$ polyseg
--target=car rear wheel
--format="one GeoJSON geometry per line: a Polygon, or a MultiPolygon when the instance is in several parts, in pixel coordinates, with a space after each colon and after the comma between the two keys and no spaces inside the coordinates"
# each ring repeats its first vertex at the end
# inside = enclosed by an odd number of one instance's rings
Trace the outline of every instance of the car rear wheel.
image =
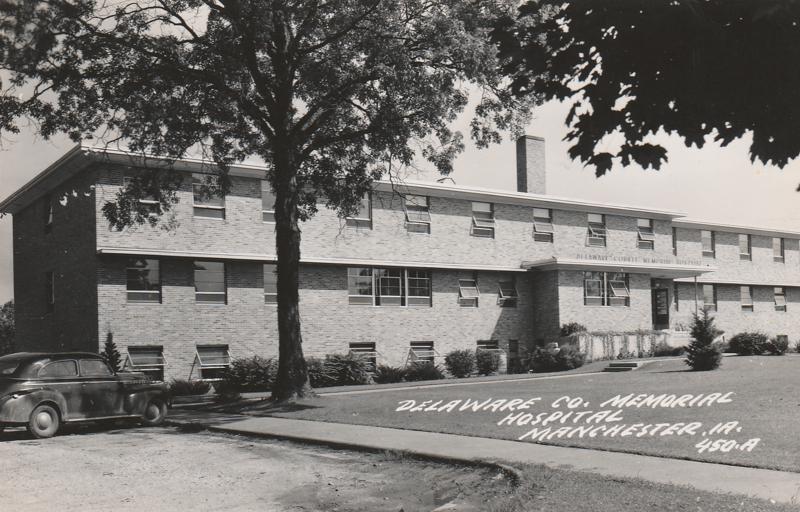
{"type": "Polygon", "coordinates": [[[163,423],[167,414],[167,405],[163,400],[155,399],[150,401],[145,409],[142,420],[142,423],[146,426],[157,426],[163,423]]]}
{"type": "Polygon", "coordinates": [[[28,431],[36,438],[42,439],[54,436],[58,431],[60,424],[59,414],[55,408],[49,405],[39,405],[33,411],[30,416],[28,424],[28,431]]]}

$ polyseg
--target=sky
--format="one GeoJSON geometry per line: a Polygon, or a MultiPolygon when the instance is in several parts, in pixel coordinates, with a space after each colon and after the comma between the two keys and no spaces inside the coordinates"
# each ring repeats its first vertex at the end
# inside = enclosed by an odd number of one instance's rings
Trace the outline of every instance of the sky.
{"type": "MultiPolygon", "coordinates": [[[[534,117],[526,130],[526,134],[544,137],[547,166],[547,193],[557,196],[676,211],[696,220],[774,228],[800,231],[800,192],[796,192],[800,179],[800,162],[794,161],[783,169],[750,162],[748,154],[749,139],[738,140],[723,148],[709,141],[702,149],[688,148],[676,137],[661,134],[651,139],[667,147],[669,160],[659,171],[645,170],[637,166],[616,166],[605,176],[596,179],[593,170],[570,160],[567,153],[570,144],[563,140],[567,132],[564,122],[568,106],[557,103],[548,103],[534,110],[534,117]]],[[[65,153],[74,144],[62,136],[46,142],[27,131],[15,136],[4,135],[0,149],[0,199],[4,199],[65,153]]],[[[468,143],[465,151],[456,160],[452,177],[458,185],[476,186],[514,191],[516,187],[515,141],[506,138],[503,143],[481,150],[468,143]]],[[[13,298],[12,226],[10,215],[0,219],[0,304],[13,298]]],[[[467,120],[464,116],[455,123],[468,140],[467,120]]],[[[416,178],[433,180],[439,177],[432,168],[416,178]]]]}

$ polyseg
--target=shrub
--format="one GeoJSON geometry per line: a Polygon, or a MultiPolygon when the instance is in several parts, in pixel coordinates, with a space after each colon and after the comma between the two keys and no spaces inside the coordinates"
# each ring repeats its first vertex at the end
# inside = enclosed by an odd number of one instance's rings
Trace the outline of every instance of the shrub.
{"type": "Polygon", "coordinates": [[[317,388],[337,386],[366,384],[370,382],[369,364],[363,356],[356,354],[331,354],[322,359],[313,357],[306,359],[307,369],[311,386],[317,388]]]}
{"type": "Polygon", "coordinates": [[[686,347],[682,346],[674,347],[669,345],[663,341],[656,344],[653,348],[653,356],[657,357],[676,356],[680,356],[685,353],[686,347]]]}
{"type": "Polygon", "coordinates": [[[585,361],[585,354],[581,352],[576,348],[570,345],[565,345],[557,350],[538,348],[535,349],[530,358],[530,367],[536,372],[547,372],[571,370],[579,367],[583,365],[585,361]]]}
{"type": "Polygon", "coordinates": [[[768,341],[765,347],[766,351],[773,355],[784,355],[787,351],[789,347],[789,343],[787,339],[783,339],[773,338],[768,341]]]}
{"type": "Polygon", "coordinates": [[[583,332],[587,332],[587,328],[581,324],[576,322],[564,324],[561,327],[560,334],[562,337],[566,337],[583,332]]]}
{"type": "Polygon", "coordinates": [[[450,374],[457,378],[462,378],[470,376],[474,372],[476,364],[476,356],[471,350],[455,350],[448,353],[445,357],[445,367],[450,374]]]}
{"type": "Polygon", "coordinates": [[[108,331],[104,347],[103,352],[100,354],[103,358],[115,372],[119,372],[121,368],[121,356],[113,339],[113,334],[108,331]]]}
{"type": "Polygon", "coordinates": [[[500,364],[500,356],[498,352],[493,350],[487,350],[477,349],[475,355],[476,362],[478,373],[481,375],[488,375],[497,372],[500,364]]]}
{"type": "Polygon", "coordinates": [[[401,382],[405,377],[406,370],[403,368],[384,365],[378,365],[374,374],[373,377],[374,382],[380,384],[401,382]]]}
{"type": "Polygon", "coordinates": [[[795,352],[800,353],[800,341],[799,341],[797,342],[796,343],[794,347],[795,351],[795,352]]]}
{"type": "Polygon", "coordinates": [[[692,341],[687,349],[687,357],[685,361],[694,371],[706,371],[715,369],[719,367],[721,363],[722,355],[720,349],[713,344],[714,339],[723,333],[714,326],[714,318],[710,316],[707,309],[704,309],[701,315],[694,314],[694,323],[691,330],[692,341]]]}
{"type": "Polygon", "coordinates": [[[208,393],[211,388],[210,384],[207,381],[197,380],[172,379],[169,385],[169,391],[172,396],[180,396],[203,395],[208,393]]]}
{"type": "Polygon", "coordinates": [[[737,334],[731,338],[729,344],[732,351],[740,355],[761,355],[767,348],[768,339],[767,335],[759,332],[743,332],[737,334]]]}
{"type": "Polygon", "coordinates": [[[410,382],[413,381],[436,380],[443,379],[444,375],[439,366],[431,362],[423,361],[417,361],[409,364],[405,370],[405,380],[410,382]]]}
{"type": "Polygon", "coordinates": [[[260,356],[255,356],[247,358],[234,359],[229,366],[222,371],[222,383],[213,387],[220,394],[228,394],[248,392],[259,392],[270,391],[274,382],[277,371],[277,361],[272,358],[264,358],[260,356]]]}

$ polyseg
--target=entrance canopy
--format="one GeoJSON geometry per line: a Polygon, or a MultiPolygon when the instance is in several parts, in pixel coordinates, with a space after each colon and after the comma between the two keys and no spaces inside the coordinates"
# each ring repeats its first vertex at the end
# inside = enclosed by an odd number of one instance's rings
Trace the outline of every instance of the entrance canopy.
{"type": "Polygon", "coordinates": [[[664,278],[669,279],[697,277],[703,274],[717,270],[717,268],[709,265],[703,265],[699,262],[692,262],[676,259],[672,261],[654,258],[621,257],[620,258],[592,256],[572,258],[553,257],[534,261],[523,261],[521,265],[524,269],[545,271],[556,270],[599,271],[647,274],[655,278],[664,278]]]}

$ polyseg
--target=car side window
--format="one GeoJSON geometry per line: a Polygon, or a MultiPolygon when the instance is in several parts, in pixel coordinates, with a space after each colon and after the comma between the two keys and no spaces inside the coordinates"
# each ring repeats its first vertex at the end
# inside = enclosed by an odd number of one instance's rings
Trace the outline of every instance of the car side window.
{"type": "Polygon", "coordinates": [[[64,360],[62,361],[55,361],[47,364],[40,369],[38,373],[38,377],[54,378],[77,377],[78,373],[76,361],[72,360],[64,360]]]}
{"type": "Polygon", "coordinates": [[[104,361],[96,359],[80,360],[81,376],[86,377],[105,377],[114,375],[112,371],[104,361]]]}

